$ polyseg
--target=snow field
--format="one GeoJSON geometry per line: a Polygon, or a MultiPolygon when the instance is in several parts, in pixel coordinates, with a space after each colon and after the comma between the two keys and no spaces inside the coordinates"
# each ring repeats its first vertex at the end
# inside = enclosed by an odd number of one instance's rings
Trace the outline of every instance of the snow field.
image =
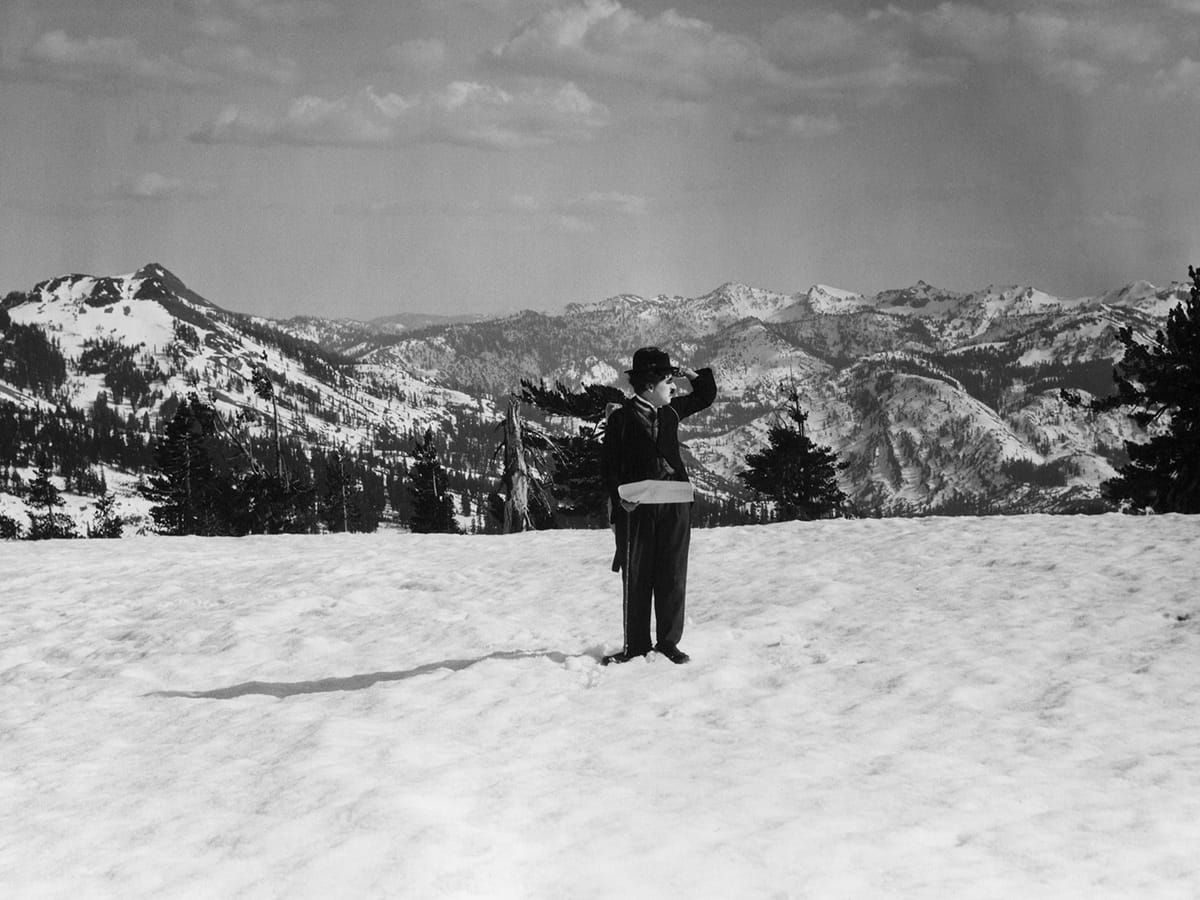
{"type": "Polygon", "coordinates": [[[608,571],[612,538],[605,532],[553,532],[502,537],[387,534],[0,544],[6,574],[0,616],[0,895],[15,897],[1125,897],[1193,897],[1200,880],[1200,681],[1199,520],[1186,517],[1137,518],[1116,516],[836,521],[694,532],[685,646],[695,662],[679,668],[658,657],[602,669],[597,657],[620,644],[620,578],[608,571]]]}

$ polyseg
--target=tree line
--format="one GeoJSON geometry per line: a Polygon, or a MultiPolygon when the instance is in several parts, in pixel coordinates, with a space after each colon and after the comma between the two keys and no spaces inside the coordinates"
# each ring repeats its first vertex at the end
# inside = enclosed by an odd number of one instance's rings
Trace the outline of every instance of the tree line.
{"type": "MultiPolygon", "coordinates": [[[[170,419],[148,439],[149,420],[115,414],[102,392],[89,415],[62,404],[53,412],[0,402],[0,481],[12,492],[24,494],[33,510],[29,536],[70,536],[50,475],[57,470],[68,488],[99,497],[97,519],[87,530],[95,537],[121,533],[98,461],[132,471],[151,471],[139,489],[151,502],[156,529],[167,534],[232,535],[376,530],[386,511],[416,532],[459,532],[465,519],[478,531],[506,531],[553,527],[602,527],[607,524],[607,495],[600,478],[600,455],[607,413],[624,395],[608,385],[581,385],[579,389],[524,380],[501,422],[461,415],[454,432],[402,435],[380,428],[376,445],[368,449],[307,446],[281,432],[273,378],[261,368],[251,378],[256,392],[271,403],[273,418],[269,436],[256,436],[226,420],[196,391],[163,407],[170,419]],[[33,465],[37,474],[26,484],[15,471],[33,465]]],[[[1126,461],[1102,488],[1106,501],[1131,512],[1200,512],[1200,273],[1190,266],[1191,294],[1170,312],[1165,326],[1149,341],[1124,326],[1118,335],[1125,353],[1112,372],[1115,391],[1085,403],[1076,391],[1062,391],[1067,403],[1099,411],[1124,408],[1138,425],[1152,430],[1148,442],[1126,442],[1126,461]]],[[[807,414],[794,387],[786,388],[763,448],[749,454],[739,478],[746,490],[741,496],[697,500],[696,519],[700,525],[738,524],[854,514],[836,478],[844,466],[830,448],[816,445],[806,433],[807,414]]],[[[47,394],[63,384],[66,368],[59,348],[39,329],[15,324],[0,308],[0,362],[4,378],[19,387],[47,394]]],[[[85,347],[85,365],[131,374],[137,350],[97,341],[85,347]]],[[[973,391],[987,397],[997,386],[977,380],[984,360],[963,356],[933,361],[951,376],[971,382],[973,391]]],[[[1017,481],[1061,486],[1069,473],[1012,462],[1005,474],[1017,481]]],[[[977,498],[951,498],[939,512],[979,512],[988,506],[977,498]]],[[[1029,372],[1045,385],[1064,375],[1049,368],[1029,372]]],[[[10,519],[0,522],[0,536],[15,537],[20,530],[10,519]]],[[[146,389],[131,376],[123,389],[138,394],[146,389]]]]}

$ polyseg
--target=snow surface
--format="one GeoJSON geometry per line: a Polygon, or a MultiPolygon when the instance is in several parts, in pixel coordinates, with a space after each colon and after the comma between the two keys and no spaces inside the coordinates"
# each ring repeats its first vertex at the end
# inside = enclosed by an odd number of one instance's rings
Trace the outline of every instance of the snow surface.
{"type": "Polygon", "coordinates": [[[1200,880],[1200,518],[1107,516],[835,521],[695,532],[685,647],[695,662],[678,668],[660,657],[602,669],[596,658],[620,642],[619,578],[608,571],[611,538],[605,532],[555,532],[502,537],[371,535],[221,539],[168,538],[0,544],[5,578],[0,620],[0,889],[2,897],[919,897],[1195,897],[1200,880]]]}

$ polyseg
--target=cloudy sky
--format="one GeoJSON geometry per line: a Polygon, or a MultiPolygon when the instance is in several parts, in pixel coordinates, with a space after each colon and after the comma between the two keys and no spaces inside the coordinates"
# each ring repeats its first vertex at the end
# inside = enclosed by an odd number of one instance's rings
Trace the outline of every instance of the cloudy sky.
{"type": "Polygon", "coordinates": [[[1166,285],[1200,259],[1200,0],[983,0],[808,3],[799,0],[28,0],[0,0],[0,292],[67,272],[120,274],[157,260],[223,307],[275,316],[554,309],[619,293],[699,295],[730,279],[789,293],[819,282],[866,293],[923,280],[953,290],[1022,282],[1066,297],[1099,292],[1139,279],[1166,285]]]}

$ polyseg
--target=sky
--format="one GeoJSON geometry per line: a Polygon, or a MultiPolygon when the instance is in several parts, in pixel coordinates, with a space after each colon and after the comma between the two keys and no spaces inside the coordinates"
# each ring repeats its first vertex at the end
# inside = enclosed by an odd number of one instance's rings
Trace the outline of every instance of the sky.
{"type": "Polygon", "coordinates": [[[610,571],[608,531],[553,531],[504,536],[381,534],[19,542],[4,547],[5,593],[0,613],[0,895],[17,898],[399,897],[425,900],[593,898],[810,898],[1191,900],[1200,877],[1200,691],[1199,518],[1107,516],[845,520],[697,530],[693,535],[683,667],[658,656],[602,668],[597,657],[621,645],[620,579],[610,571]]]}
{"type": "Polygon", "coordinates": [[[1166,286],[1200,258],[1200,0],[1042,0],[861,3],[581,0],[0,0],[0,292],[70,272],[123,275],[155,260],[225,308],[279,317],[301,314],[369,318],[402,312],[491,313],[596,301],[621,293],[698,296],[729,280],[791,293],[818,283],[866,293],[925,282],[957,291],[1024,283],[1066,298],[1098,293],[1141,279],[1166,286]]]}

